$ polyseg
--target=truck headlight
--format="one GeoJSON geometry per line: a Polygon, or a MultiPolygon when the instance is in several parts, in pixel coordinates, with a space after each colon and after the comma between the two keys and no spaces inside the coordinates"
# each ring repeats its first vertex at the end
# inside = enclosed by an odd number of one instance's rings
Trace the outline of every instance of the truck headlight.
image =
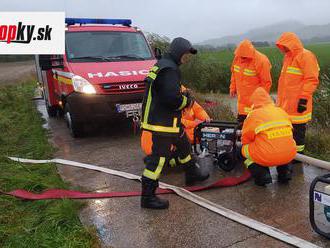
{"type": "Polygon", "coordinates": [[[95,94],[96,92],[96,91],[93,85],[90,83],[84,78],[80,76],[76,75],[72,77],[72,81],[74,90],[77,92],[88,94],[95,94]]]}

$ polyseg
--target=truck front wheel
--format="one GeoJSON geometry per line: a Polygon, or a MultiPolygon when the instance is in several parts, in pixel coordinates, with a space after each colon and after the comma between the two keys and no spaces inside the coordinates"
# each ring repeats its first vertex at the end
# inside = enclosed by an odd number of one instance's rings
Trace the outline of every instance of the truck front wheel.
{"type": "Polygon", "coordinates": [[[84,134],[84,126],[82,122],[77,121],[75,117],[72,113],[70,109],[70,105],[68,104],[66,104],[64,112],[64,116],[68,127],[70,131],[71,136],[75,138],[82,137],[84,134]]]}

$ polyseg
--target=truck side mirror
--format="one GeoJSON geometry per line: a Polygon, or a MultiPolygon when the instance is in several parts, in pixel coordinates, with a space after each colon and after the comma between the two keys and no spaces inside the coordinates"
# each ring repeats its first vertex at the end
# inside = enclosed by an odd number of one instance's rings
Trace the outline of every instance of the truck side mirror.
{"type": "Polygon", "coordinates": [[[154,47],[154,53],[155,57],[157,60],[161,59],[162,55],[161,49],[156,47],[155,49],[154,47]]]}
{"type": "Polygon", "coordinates": [[[39,55],[39,65],[42,71],[43,70],[49,70],[55,68],[63,68],[63,56],[56,56],[56,59],[54,56],[50,55],[39,55]]]}
{"type": "Polygon", "coordinates": [[[51,57],[51,55],[39,55],[39,65],[42,71],[43,70],[48,70],[52,68],[51,57]]]}

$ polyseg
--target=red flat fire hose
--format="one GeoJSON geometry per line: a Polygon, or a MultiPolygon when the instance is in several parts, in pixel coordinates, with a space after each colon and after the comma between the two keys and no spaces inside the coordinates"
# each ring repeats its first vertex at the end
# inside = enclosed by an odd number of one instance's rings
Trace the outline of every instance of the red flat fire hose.
{"type": "MultiPolygon", "coordinates": [[[[109,198],[120,197],[141,196],[141,191],[113,192],[103,192],[99,193],[95,192],[89,193],[71,190],[57,189],[53,189],[47,190],[41,193],[35,193],[20,189],[9,192],[4,192],[0,191],[1,194],[9,195],[14,196],[21,199],[28,200],[35,200],[58,199],[64,198],[77,199],[86,199],[109,198]]],[[[185,189],[191,192],[201,191],[213,188],[234,186],[246,182],[250,177],[250,173],[248,170],[244,170],[243,174],[238,177],[231,177],[223,178],[209,185],[205,186],[197,186],[185,187],[185,189]]],[[[172,190],[159,188],[156,193],[159,194],[165,194],[174,193],[172,190]]]]}
{"type": "MultiPolygon", "coordinates": [[[[179,196],[202,207],[222,216],[260,232],[294,246],[302,248],[318,248],[319,246],[271,226],[265,224],[233,211],[206,199],[189,191],[198,191],[217,187],[232,186],[247,181],[250,177],[250,173],[246,171],[239,177],[224,178],[208,186],[198,186],[183,188],[160,182],[159,184],[160,188],[157,193],[162,194],[175,192],[179,196]]],[[[91,198],[105,198],[114,197],[135,196],[140,195],[140,192],[119,192],[97,193],[84,193],[76,191],[58,190],[50,190],[40,194],[34,194],[27,191],[18,190],[4,194],[15,196],[24,199],[36,200],[41,199],[72,198],[86,199],[91,198]]],[[[93,165],[60,159],[42,160],[34,160],[10,157],[11,160],[24,163],[40,164],[47,163],[54,163],[83,168],[98,171],[132,180],[140,180],[140,176],[129,173],[93,165]]]]}

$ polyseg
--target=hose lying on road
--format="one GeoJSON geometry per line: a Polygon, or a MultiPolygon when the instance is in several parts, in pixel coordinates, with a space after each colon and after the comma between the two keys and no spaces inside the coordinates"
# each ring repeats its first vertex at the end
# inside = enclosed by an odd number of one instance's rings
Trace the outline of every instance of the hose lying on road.
{"type": "MultiPolygon", "coordinates": [[[[142,191],[117,192],[113,191],[109,192],[83,192],[71,190],[57,189],[50,189],[45,191],[41,193],[35,193],[20,189],[9,192],[4,192],[0,191],[0,193],[17,197],[26,200],[35,200],[58,199],[66,198],[75,199],[95,199],[106,198],[121,197],[140,196],[142,191]]],[[[226,187],[235,186],[243,183],[249,180],[251,176],[250,172],[248,170],[244,170],[243,174],[237,177],[228,177],[222,178],[215,182],[209,185],[203,186],[196,186],[184,187],[184,189],[193,192],[201,191],[213,188],[226,187]]],[[[72,166],[94,170],[110,174],[119,176],[134,180],[140,180],[140,177],[133,175],[128,174],[124,172],[120,172],[113,170],[107,168],[90,165],[79,163],[72,161],[68,161],[59,159],[51,160],[51,161],[72,166]]],[[[45,163],[50,162],[50,160],[31,160],[19,159],[19,163],[20,162],[32,163],[32,161],[38,161],[35,163],[45,163]]],[[[167,189],[158,188],[155,194],[164,194],[175,193],[171,190],[167,189]]],[[[16,158],[12,158],[17,162],[16,158]]]]}
{"type": "MultiPolygon", "coordinates": [[[[258,231],[279,240],[292,245],[296,247],[307,248],[315,248],[319,246],[273,227],[257,221],[246,216],[240,214],[231,210],[225,208],[219,205],[201,197],[183,188],[163,183],[160,183],[160,188],[174,191],[178,195],[198,205],[216,213],[236,222],[258,231]]],[[[120,171],[77,162],[60,159],[44,160],[35,160],[16,158],[10,157],[10,159],[18,162],[29,163],[54,163],[61,164],[94,170],[99,171],[133,180],[140,180],[140,177],[136,175],[120,171]]]]}
{"type": "Polygon", "coordinates": [[[304,155],[298,153],[295,158],[295,159],[304,163],[308,164],[321,168],[328,170],[330,170],[330,162],[325,161],[317,159],[304,155]]]}

